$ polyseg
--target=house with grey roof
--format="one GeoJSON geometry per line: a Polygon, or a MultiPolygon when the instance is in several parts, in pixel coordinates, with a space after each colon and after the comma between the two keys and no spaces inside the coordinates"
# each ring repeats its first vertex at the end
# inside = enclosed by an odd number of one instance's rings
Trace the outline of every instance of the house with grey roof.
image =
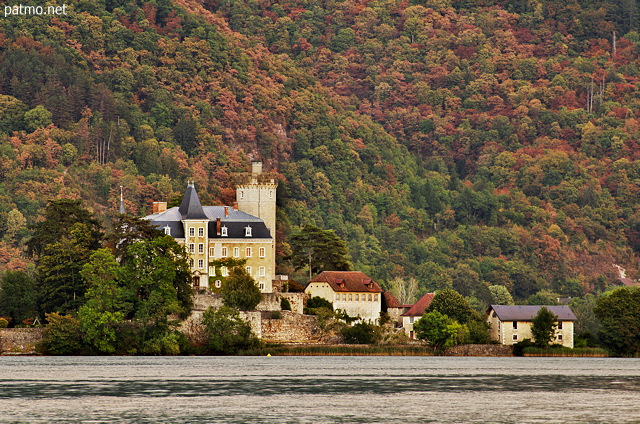
{"type": "Polygon", "coordinates": [[[533,317],[534,318],[541,307],[545,307],[557,316],[557,325],[555,335],[555,343],[560,344],[566,347],[573,348],[574,342],[574,323],[577,319],[569,306],[563,305],[491,305],[489,309],[489,314],[487,319],[490,326],[490,333],[492,338],[505,345],[511,345],[519,342],[525,339],[533,339],[531,330],[533,317]]]}
{"type": "Polygon", "coordinates": [[[175,238],[177,242],[185,247],[190,257],[194,288],[208,288],[215,292],[221,288],[222,281],[230,271],[223,266],[217,269],[210,262],[229,258],[246,260],[245,269],[254,279],[263,293],[273,292],[272,283],[275,278],[275,216],[277,183],[274,175],[262,173],[262,163],[253,163],[252,172],[235,175],[237,202],[232,206],[202,206],[194,183],[189,183],[180,206],[167,209],[167,202],[153,202],[153,214],[144,217],[166,234],[175,238]]]}

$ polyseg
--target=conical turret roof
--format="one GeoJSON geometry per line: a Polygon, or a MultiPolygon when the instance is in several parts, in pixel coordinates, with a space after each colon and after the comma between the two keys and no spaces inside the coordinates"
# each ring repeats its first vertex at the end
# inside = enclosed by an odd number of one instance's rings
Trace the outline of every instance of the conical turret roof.
{"type": "Polygon", "coordinates": [[[204,211],[196,191],[195,187],[193,183],[189,183],[186,191],[180,206],[179,211],[183,219],[202,219],[206,220],[208,219],[204,211]]]}

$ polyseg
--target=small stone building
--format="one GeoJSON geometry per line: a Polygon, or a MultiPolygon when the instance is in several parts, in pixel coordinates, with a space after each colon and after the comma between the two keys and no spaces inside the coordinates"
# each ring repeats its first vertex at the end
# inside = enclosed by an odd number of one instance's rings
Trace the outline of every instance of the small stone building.
{"type": "Polygon", "coordinates": [[[402,321],[402,327],[404,328],[405,332],[411,339],[415,338],[413,327],[414,322],[420,319],[424,314],[426,310],[429,306],[435,295],[435,293],[431,292],[433,293],[428,293],[423,296],[412,306],[404,313],[401,315],[402,321]]]}
{"type": "Polygon", "coordinates": [[[564,305],[554,305],[550,306],[540,305],[518,305],[514,306],[502,305],[491,305],[487,319],[490,326],[490,333],[492,338],[505,345],[512,345],[525,339],[533,339],[531,330],[533,318],[537,315],[539,309],[543,306],[550,310],[552,313],[558,317],[554,343],[562,345],[566,347],[573,348],[574,344],[574,323],[577,319],[575,315],[569,307],[564,305]]]}
{"type": "Polygon", "coordinates": [[[382,295],[383,291],[377,283],[360,271],[324,271],[314,278],[303,291],[312,297],[321,297],[332,303],[334,310],[342,310],[352,317],[358,317],[364,321],[378,322],[382,308],[382,295]]]}

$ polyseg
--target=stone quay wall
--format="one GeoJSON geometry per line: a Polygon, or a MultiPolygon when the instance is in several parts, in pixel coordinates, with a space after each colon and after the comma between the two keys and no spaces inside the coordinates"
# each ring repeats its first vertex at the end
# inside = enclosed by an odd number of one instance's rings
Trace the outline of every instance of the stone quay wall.
{"type": "Polygon", "coordinates": [[[490,357],[513,356],[513,350],[512,346],[493,344],[487,344],[485,345],[460,345],[449,348],[445,351],[445,356],[471,356],[490,357]]]}
{"type": "Polygon", "coordinates": [[[43,330],[42,328],[5,328],[0,330],[0,354],[8,355],[13,354],[35,354],[37,353],[35,349],[36,344],[42,340],[43,330]]]}

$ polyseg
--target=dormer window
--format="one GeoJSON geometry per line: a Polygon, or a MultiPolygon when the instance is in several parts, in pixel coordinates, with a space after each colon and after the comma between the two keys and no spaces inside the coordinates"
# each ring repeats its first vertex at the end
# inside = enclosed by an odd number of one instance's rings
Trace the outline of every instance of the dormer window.
{"type": "Polygon", "coordinates": [[[245,237],[251,237],[252,235],[252,228],[250,226],[246,226],[248,227],[245,227],[245,237]]]}
{"type": "Polygon", "coordinates": [[[226,237],[228,236],[228,228],[226,226],[222,226],[224,227],[221,227],[221,236],[226,237]]]}
{"type": "Polygon", "coordinates": [[[164,230],[164,234],[167,235],[171,235],[171,228],[168,226],[166,226],[162,229],[164,230]]]}

